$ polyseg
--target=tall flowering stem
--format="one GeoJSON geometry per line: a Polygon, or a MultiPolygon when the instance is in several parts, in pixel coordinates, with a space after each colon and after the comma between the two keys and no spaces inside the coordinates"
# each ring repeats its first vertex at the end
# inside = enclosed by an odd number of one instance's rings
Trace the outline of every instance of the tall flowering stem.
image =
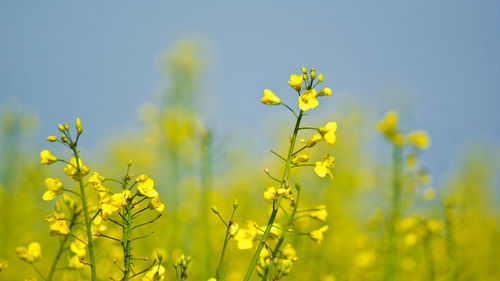
{"type": "MultiPolygon", "coordinates": [[[[273,210],[270,217],[263,235],[259,243],[256,251],[253,257],[249,267],[244,278],[244,281],[248,281],[250,278],[254,270],[263,247],[268,237],[279,210],[283,195],[280,195],[279,198],[273,201],[273,210]]],[[[291,162],[294,152],[295,144],[303,115],[304,112],[301,110],[297,118],[296,122],[290,143],[288,154],[286,160],[285,169],[281,180],[280,189],[285,188],[287,184],[290,170],[292,165],[291,166],[291,162]]]]}
{"type": "Polygon", "coordinates": [[[402,147],[395,144],[393,146],[393,157],[392,162],[393,166],[392,171],[393,175],[392,184],[392,195],[391,218],[389,224],[389,244],[388,261],[386,266],[386,270],[384,280],[391,281],[389,280],[394,280],[395,272],[395,265],[397,258],[397,248],[396,225],[401,217],[402,189],[401,185],[402,165],[402,147]]]}
{"type": "Polygon", "coordinates": [[[77,173],[80,189],[80,196],[84,213],[87,237],[87,246],[89,251],[91,272],[92,281],[96,281],[97,280],[95,256],[94,251],[93,239],[91,227],[91,219],[89,213],[87,200],[85,192],[85,186],[83,182],[83,177],[81,169],[80,164],[81,163],[79,154],[77,148],[77,141],[71,147],[73,151],[73,154],[75,158],[77,173]]]}

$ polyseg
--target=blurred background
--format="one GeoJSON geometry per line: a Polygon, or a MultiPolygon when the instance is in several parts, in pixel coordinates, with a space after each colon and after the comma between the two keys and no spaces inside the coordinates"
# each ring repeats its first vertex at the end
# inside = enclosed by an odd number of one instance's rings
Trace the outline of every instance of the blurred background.
{"type": "MultiPolygon", "coordinates": [[[[1,223],[0,260],[7,260],[10,266],[0,273],[1,280],[21,280],[29,275],[18,275],[28,266],[15,258],[15,247],[36,240],[42,242],[42,266],[50,264],[57,238],[50,238],[44,216],[50,213],[54,203],[41,201],[45,178],[62,172],[39,165],[39,151],[46,148],[69,159],[68,153],[43,139],[57,133],[56,125],[81,117],[84,129],[81,146],[85,164],[108,178],[123,175],[128,160],[135,159],[134,174],[147,173],[152,176],[166,205],[165,216],[155,226],[155,236],[136,247],[139,255],[152,256],[156,249],[164,249],[171,261],[182,252],[192,256],[192,280],[205,280],[212,277],[225,229],[207,210],[214,203],[228,216],[235,197],[241,201],[236,220],[242,225],[249,219],[265,224],[269,205],[261,196],[269,182],[262,170],[266,167],[281,174],[281,163],[268,152],[270,148],[284,152],[293,126],[293,115],[258,102],[267,87],[292,106],[296,98],[287,83],[290,73],[300,73],[300,66],[312,67],[325,76],[325,85],[335,93],[312,111],[306,123],[318,127],[331,120],[338,122],[337,143],[334,147],[322,146],[315,158],[332,149],[337,161],[333,181],[315,177],[312,171],[305,169],[292,175],[304,185],[304,205],[327,205],[329,230],[321,247],[303,238],[293,240],[299,257],[288,280],[379,280],[384,262],[385,223],[389,214],[391,193],[391,147],[375,130],[376,123],[388,109],[398,110],[403,133],[415,129],[425,129],[431,137],[431,146],[419,156],[417,166],[405,170],[405,198],[403,217],[438,221],[443,225],[430,248],[423,238],[414,243],[404,244],[411,228],[402,228],[397,280],[429,280],[429,251],[435,280],[500,280],[499,178],[500,130],[498,113],[500,85],[500,4],[496,1],[420,1],[413,3],[397,1],[317,1],[310,3],[285,1],[240,3],[226,1],[192,3],[152,1],[145,3],[110,1],[96,3],[43,1],[5,1],[0,3],[0,164],[1,223]],[[423,171],[433,179],[423,182],[414,177],[423,171]],[[428,189],[436,191],[432,198],[423,196],[428,189]]],[[[253,251],[240,251],[232,244],[229,251],[224,274],[227,280],[241,280],[253,251]]],[[[71,270],[61,272],[61,280],[86,280],[88,273],[71,270]]],[[[97,256],[99,261],[107,265],[116,252],[110,251],[97,256]]],[[[321,226],[316,222],[305,222],[299,227],[310,230],[321,226]]]]}

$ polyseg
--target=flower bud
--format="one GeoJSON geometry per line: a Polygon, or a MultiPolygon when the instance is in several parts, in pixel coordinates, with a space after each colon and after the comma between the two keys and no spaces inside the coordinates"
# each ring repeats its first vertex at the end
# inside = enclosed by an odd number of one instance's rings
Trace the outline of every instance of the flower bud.
{"type": "Polygon", "coordinates": [[[303,74],[307,74],[307,69],[304,67],[302,67],[301,70],[303,74]]]}
{"type": "Polygon", "coordinates": [[[76,118],[75,126],[77,130],[77,134],[81,134],[82,132],[82,130],[80,118],[76,118]]]}
{"type": "Polygon", "coordinates": [[[64,124],[64,129],[67,130],[69,130],[69,127],[67,123],[64,124]]]}
{"type": "Polygon", "coordinates": [[[46,139],[46,141],[53,142],[57,141],[57,137],[55,136],[48,136],[46,139]]]}
{"type": "Polygon", "coordinates": [[[129,167],[132,166],[134,161],[133,160],[129,160],[128,165],[129,167]]]}
{"type": "Polygon", "coordinates": [[[68,140],[66,136],[64,134],[63,136],[62,134],[61,139],[64,143],[68,142],[68,140]]]}
{"type": "Polygon", "coordinates": [[[64,132],[65,131],[65,127],[61,124],[58,124],[58,129],[60,132],[64,132]]]}
{"type": "Polygon", "coordinates": [[[323,74],[319,73],[321,74],[318,74],[318,81],[321,82],[323,81],[323,74]]]}
{"type": "Polygon", "coordinates": [[[238,200],[236,199],[234,199],[233,203],[233,207],[234,209],[238,208],[239,204],[238,200]]]}
{"type": "Polygon", "coordinates": [[[219,212],[218,208],[214,205],[213,206],[212,204],[211,209],[214,214],[218,214],[219,212]]]}
{"type": "Polygon", "coordinates": [[[316,78],[316,74],[314,69],[312,68],[311,67],[310,74],[312,80],[316,78]]]}
{"type": "Polygon", "coordinates": [[[308,75],[307,74],[303,74],[303,79],[306,80],[308,79],[308,75]]]}

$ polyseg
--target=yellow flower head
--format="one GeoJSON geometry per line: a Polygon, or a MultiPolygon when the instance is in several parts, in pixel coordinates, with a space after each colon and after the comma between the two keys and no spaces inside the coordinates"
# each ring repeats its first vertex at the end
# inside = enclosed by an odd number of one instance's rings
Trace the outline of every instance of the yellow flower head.
{"type": "Polygon", "coordinates": [[[386,136],[393,135],[396,131],[397,124],[398,120],[398,115],[396,111],[392,110],[386,113],[384,119],[378,122],[376,126],[378,131],[385,135],[386,136]]]}
{"type": "Polygon", "coordinates": [[[164,281],[165,269],[163,266],[159,265],[155,265],[146,273],[142,280],[143,281],[164,281]]]}
{"type": "Polygon", "coordinates": [[[277,189],[273,186],[270,186],[264,193],[264,197],[266,200],[270,200],[272,201],[276,200],[282,195],[286,198],[288,199],[291,198],[290,189],[285,189],[283,188],[277,189]]]}
{"type": "Polygon", "coordinates": [[[96,172],[95,171],[89,179],[88,182],[91,183],[96,191],[105,192],[107,191],[107,187],[106,189],[102,184],[102,182],[106,179],[102,176],[101,176],[96,172]]]}
{"type": "Polygon", "coordinates": [[[27,248],[25,247],[18,247],[16,248],[16,252],[19,258],[24,261],[30,263],[36,262],[36,261],[40,260],[41,256],[41,247],[39,243],[37,242],[33,242],[29,244],[27,248]]]}
{"type": "Polygon", "coordinates": [[[239,228],[238,224],[235,222],[231,222],[230,225],[230,232],[229,232],[231,237],[235,237],[238,232],[239,228]]]}
{"type": "Polygon", "coordinates": [[[298,154],[300,155],[296,155],[292,158],[291,163],[293,165],[299,164],[300,163],[307,162],[309,160],[309,156],[308,156],[304,154],[298,154]]]}
{"type": "Polygon", "coordinates": [[[237,247],[241,250],[251,249],[253,247],[253,243],[257,235],[257,229],[255,225],[255,222],[251,221],[247,221],[246,224],[247,228],[240,228],[234,239],[237,241],[237,247]]]}
{"type": "Polygon", "coordinates": [[[327,144],[334,144],[336,141],[336,137],[335,133],[337,129],[337,123],[335,122],[329,122],[323,127],[319,128],[319,130],[323,138],[327,144]]]}
{"type": "Polygon", "coordinates": [[[58,220],[64,220],[65,218],[65,217],[64,213],[60,213],[56,211],[54,211],[54,212],[46,216],[45,219],[47,222],[52,223],[56,222],[58,220]]]}
{"type": "Polygon", "coordinates": [[[70,250],[74,253],[79,257],[85,257],[86,253],[86,250],[87,246],[82,242],[78,240],[76,240],[70,244],[70,250]]]}
{"type": "Polygon", "coordinates": [[[51,236],[60,235],[68,235],[70,232],[70,230],[65,220],[56,220],[50,223],[50,234],[51,236]]]}
{"type": "Polygon", "coordinates": [[[82,261],[81,261],[79,256],[78,255],[74,255],[76,256],[68,257],[68,267],[74,269],[80,269],[86,266],[85,265],[82,261]]]}
{"type": "MultiPolygon", "coordinates": [[[[72,177],[75,181],[79,181],[78,177],[77,162],[75,157],[73,156],[71,159],[70,164],[66,165],[64,169],[64,173],[68,176],[72,177]]],[[[82,177],[86,176],[90,171],[89,167],[84,166],[82,161],[80,157],[78,160],[78,165],[80,168],[81,173],[82,177]]]]}
{"type": "Polygon", "coordinates": [[[308,109],[312,109],[318,106],[319,104],[318,100],[316,99],[317,93],[315,89],[310,90],[306,91],[299,96],[298,101],[298,107],[303,111],[307,111],[308,109]]]}
{"type": "Polygon", "coordinates": [[[166,206],[160,201],[159,196],[155,196],[157,197],[152,198],[149,204],[149,208],[155,210],[159,212],[162,212],[166,206]]]}
{"type": "Polygon", "coordinates": [[[308,148],[312,147],[316,144],[322,141],[323,139],[321,135],[322,134],[316,133],[309,138],[307,142],[304,140],[300,140],[304,143],[306,143],[306,145],[308,148]]]}
{"type": "Polygon", "coordinates": [[[326,221],[326,218],[328,214],[324,205],[321,205],[316,208],[316,211],[311,212],[309,215],[311,218],[320,220],[321,221],[326,221]]]}
{"type": "Polygon", "coordinates": [[[288,82],[289,85],[293,88],[298,91],[300,91],[302,82],[303,82],[303,75],[293,74],[291,74],[290,79],[288,82]]]}
{"type": "Polygon", "coordinates": [[[8,267],[8,262],[6,261],[1,261],[0,264],[0,271],[2,271],[4,269],[8,267]]]}
{"type": "Polygon", "coordinates": [[[140,194],[149,198],[157,197],[158,196],[158,192],[154,189],[154,181],[146,175],[142,174],[144,175],[141,175],[136,179],[137,183],[137,188],[140,194]]]}
{"type": "Polygon", "coordinates": [[[40,152],[41,164],[45,164],[49,165],[55,163],[58,159],[54,155],[53,156],[49,150],[44,150],[40,152]]]}
{"type": "Polygon", "coordinates": [[[315,165],[314,171],[318,176],[323,177],[328,174],[332,180],[333,176],[330,170],[330,168],[336,167],[335,166],[335,158],[328,153],[327,152],[324,156],[323,160],[319,161],[316,162],[316,167],[315,165]]]}
{"type": "Polygon", "coordinates": [[[327,231],[328,229],[328,225],[325,225],[319,229],[312,231],[309,234],[310,238],[314,241],[319,245],[321,245],[322,241],[324,238],[324,237],[323,233],[327,231]]]}
{"type": "Polygon", "coordinates": [[[331,96],[332,92],[333,91],[329,88],[323,88],[318,94],[318,96],[331,96]]]}
{"type": "Polygon", "coordinates": [[[419,149],[423,150],[428,148],[430,144],[430,139],[428,135],[425,131],[413,131],[408,134],[407,138],[409,143],[419,149]]]}
{"type": "Polygon", "coordinates": [[[43,200],[48,201],[52,200],[53,199],[58,195],[62,194],[64,189],[63,190],[63,185],[60,179],[58,178],[50,178],[50,177],[45,179],[45,184],[48,190],[44,193],[43,198],[43,200]]]}
{"type": "Polygon", "coordinates": [[[264,95],[261,99],[261,101],[262,103],[267,105],[280,104],[281,102],[281,100],[271,91],[267,89],[264,90],[264,95]]]}

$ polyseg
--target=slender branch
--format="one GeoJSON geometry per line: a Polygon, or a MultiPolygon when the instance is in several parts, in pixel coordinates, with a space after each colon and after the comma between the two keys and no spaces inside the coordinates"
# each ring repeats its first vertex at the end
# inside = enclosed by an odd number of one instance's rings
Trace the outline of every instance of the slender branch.
{"type": "Polygon", "coordinates": [[[287,160],[283,157],[274,151],[272,150],[269,151],[278,157],[282,160],[286,162],[287,160]]]}

